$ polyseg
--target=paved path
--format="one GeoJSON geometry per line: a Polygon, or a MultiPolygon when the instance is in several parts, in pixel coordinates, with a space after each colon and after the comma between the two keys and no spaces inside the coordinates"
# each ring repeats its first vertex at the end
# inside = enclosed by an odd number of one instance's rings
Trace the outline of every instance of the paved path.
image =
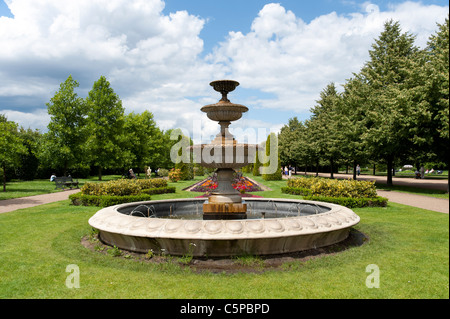
{"type": "Polygon", "coordinates": [[[378,195],[384,197],[388,198],[390,202],[398,203],[411,206],[434,211],[445,213],[449,214],[449,200],[447,199],[435,198],[427,196],[413,194],[400,192],[390,191],[377,190],[378,195]]]}
{"type": "MultiPolygon", "coordinates": [[[[445,199],[435,198],[428,196],[411,194],[402,192],[392,191],[377,190],[378,195],[384,197],[388,198],[389,201],[406,205],[449,214],[449,200],[445,199]]],[[[445,191],[447,190],[447,185],[448,181],[445,179],[437,180],[393,177],[393,184],[397,186],[407,186],[412,187],[433,189],[445,191]]],[[[368,180],[375,181],[378,183],[386,184],[387,177],[383,176],[361,175],[356,179],[361,180],[368,180]]],[[[349,179],[353,178],[353,174],[336,174],[335,172],[334,177],[340,179],[349,179]]],[[[319,176],[324,177],[330,177],[330,173],[319,173],[319,176]]],[[[300,173],[297,175],[292,176],[301,176],[304,174],[300,173]]],[[[310,175],[315,175],[315,173],[307,173],[310,175]]],[[[283,178],[287,178],[284,175],[283,178]]]]}
{"type": "Polygon", "coordinates": [[[69,195],[73,194],[80,191],[78,188],[74,190],[66,190],[55,193],[45,194],[26,197],[11,199],[4,200],[0,200],[0,213],[3,213],[13,211],[19,209],[32,207],[48,203],[64,200],[68,199],[69,195]]]}
{"type": "MultiPolygon", "coordinates": [[[[402,204],[449,214],[449,199],[442,199],[425,196],[393,191],[389,191],[377,190],[378,194],[389,199],[389,201],[402,204]]],[[[79,188],[75,190],[68,190],[55,193],[5,200],[0,200],[0,213],[10,212],[19,209],[31,207],[44,204],[68,199],[69,195],[78,192],[79,188]]],[[[447,180],[418,180],[410,178],[394,178],[393,183],[396,185],[405,185],[423,188],[432,188],[442,190],[446,190],[447,184],[447,180]]],[[[362,180],[376,180],[382,182],[386,180],[386,177],[360,175],[357,179],[362,180]]],[[[335,174],[335,178],[351,178],[352,176],[348,174],[335,174]]],[[[329,174],[319,174],[322,176],[329,177],[329,174]]]]}

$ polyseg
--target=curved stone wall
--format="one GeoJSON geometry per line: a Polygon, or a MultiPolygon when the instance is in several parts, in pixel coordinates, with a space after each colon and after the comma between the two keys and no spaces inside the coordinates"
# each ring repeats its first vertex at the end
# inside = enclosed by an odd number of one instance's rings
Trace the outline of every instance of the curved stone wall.
{"type": "Polygon", "coordinates": [[[100,239],[107,244],[116,246],[122,249],[146,253],[151,249],[156,253],[163,251],[172,255],[185,255],[193,247],[193,256],[229,256],[246,254],[261,255],[285,253],[298,251],[330,245],[341,241],[347,238],[350,228],[358,223],[360,219],[353,211],[345,207],[328,203],[297,200],[258,198],[246,198],[245,202],[256,207],[265,204],[269,210],[279,206],[281,216],[286,216],[286,210],[281,208],[303,203],[307,203],[313,206],[324,207],[329,211],[316,214],[276,218],[233,220],[191,220],[164,218],[151,218],[132,216],[119,212],[133,205],[147,204],[154,206],[178,203],[191,203],[195,205],[203,203],[205,199],[185,199],[132,203],[113,206],[100,209],[94,216],[89,219],[89,224],[99,230],[100,239]]]}

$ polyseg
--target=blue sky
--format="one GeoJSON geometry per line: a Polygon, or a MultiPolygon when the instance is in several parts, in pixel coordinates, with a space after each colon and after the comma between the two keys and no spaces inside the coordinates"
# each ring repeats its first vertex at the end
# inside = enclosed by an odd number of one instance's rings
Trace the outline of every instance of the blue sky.
{"type": "Polygon", "coordinates": [[[207,120],[200,107],[215,102],[221,97],[208,86],[210,81],[228,77],[241,83],[229,97],[232,102],[246,105],[249,109],[242,120],[231,125],[277,131],[291,118],[295,116],[302,120],[309,118],[309,111],[326,85],[333,82],[339,87],[367,62],[370,46],[382,30],[384,21],[391,19],[399,21],[404,30],[417,35],[416,45],[424,47],[429,36],[437,30],[436,23],[442,23],[448,13],[448,1],[436,0],[409,1],[391,0],[356,1],[350,0],[283,1],[239,0],[119,0],[115,1],[101,0],[7,0],[0,3],[0,112],[25,127],[37,128],[44,131],[50,119],[46,112],[46,105],[64,80],[71,74],[80,84],[77,93],[84,98],[98,77],[105,75],[121,98],[127,112],[152,111],[159,127],[166,129],[183,126],[190,131],[200,126],[206,137],[218,131],[218,125],[207,120]]]}

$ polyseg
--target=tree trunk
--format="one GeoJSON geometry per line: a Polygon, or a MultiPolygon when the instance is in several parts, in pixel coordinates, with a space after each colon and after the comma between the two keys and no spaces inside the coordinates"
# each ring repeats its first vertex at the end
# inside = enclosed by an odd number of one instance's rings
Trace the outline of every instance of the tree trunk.
{"type": "Polygon", "coordinates": [[[98,171],[98,180],[101,181],[102,179],[102,168],[103,167],[99,166],[98,171]]]}
{"type": "Polygon", "coordinates": [[[6,165],[3,165],[3,192],[6,192],[6,165]]]}
{"type": "Polygon", "coordinates": [[[388,156],[387,161],[387,184],[388,186],[392,186],[393,185],[392,178],[392,176],[393,160],[392,156],[388,156]]]}
{"type": "Polygon", "coordinates": [[[330,168],[331,172],[330,177],[332,179],[334,179],[334,161],[332,157],[330,160],[330,168]]]}
{"type": "Polygon", "coordinates": [[[357,163],[356,165],[356,161],[354,161],[353,164],[353,180],[357,180],[357,176],[356,167],[357,163]]]}

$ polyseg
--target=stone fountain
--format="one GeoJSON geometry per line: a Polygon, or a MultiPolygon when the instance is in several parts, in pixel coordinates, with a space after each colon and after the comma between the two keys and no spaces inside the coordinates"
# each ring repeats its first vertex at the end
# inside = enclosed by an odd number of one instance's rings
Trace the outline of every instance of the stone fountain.
{"type": "Polygon", "coordinates": [[[338,205],[320,202],[290,199],[262,198],[246,198],[244,203],[241,196],[232,186],[233,170],[247,165],[249,158],[253,159],[256,151],[256,145],[238,144],[228,129],[232,121],[240,119],[243,113],[248,111],[247,107],[229,102],[227,95],[237,87],[240,83],[230,80],[211,81],[210,86],[223,95],[219,102],[200,108],[211,120],[219,122],[220,132],[210,144],[197,145],[190,148],[196,161],[206,167],[215,168],[218,176],[218,186],[208,200],[197,198],[164,200],[130,203],[103,208],[89,219],[89,224],[99,232],[99,239],[106,244],[127,250],[145,253],[151,250],[155,252],[161,251],[173,255],[185,255],[217,257],[241,255],[267,255],[294,252],[331,245],[347,238],[351,227],[357,224],[360,219],[351,209],[338,205]]]}
{"type": "Polygon", "coordinates": [[[243,105],[231,103],[227,96],[231,92],[240,84],[232,80],[219,80],[210,83],[214,90],[221,93],[222,97],[218,103],[207,105],[201,108],[201,111],[206,113],[208,118],[219,123],[220,127],[220,131],[211,143],[192,147],[195,154],[195,149],[200,148],[199,155],[208,150],[214,160],[206,162],[203,156],[196,159],[202,166],[216,169],[218,185],[215,191],[211,194],[207,203],[203,204],[203,219],[247,219],[247,205],[243,203],[241,194],[233,188],[232,183],[234,169],[238,169],[247,165],[249,157],[255,155],[251,150],[256,151],[256,145],[242,144],[238,144],[233,135],[229,132],[228,128],[232,121],[238,120],[242,117],[242,113],[247,112],[248,108],[243,105]]]}

